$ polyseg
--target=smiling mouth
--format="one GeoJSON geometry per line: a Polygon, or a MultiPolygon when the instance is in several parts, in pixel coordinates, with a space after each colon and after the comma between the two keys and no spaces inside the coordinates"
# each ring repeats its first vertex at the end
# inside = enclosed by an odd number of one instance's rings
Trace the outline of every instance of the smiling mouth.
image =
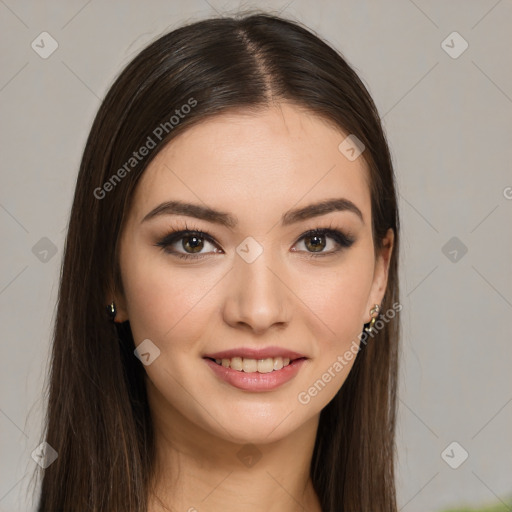
{"type": "Polygon", "coordinates": [[[280,357],[260,359],[256,359],[237,357],[222,359],[215,359],[208,357],[204,359],[208,359],[225,368],[229,368],[236,371],[247,373],[269,373],[280,370],[283,368],[288,366],[295,361],[298,361],[307,358],[303,357],[293,359],[280,357]]]}

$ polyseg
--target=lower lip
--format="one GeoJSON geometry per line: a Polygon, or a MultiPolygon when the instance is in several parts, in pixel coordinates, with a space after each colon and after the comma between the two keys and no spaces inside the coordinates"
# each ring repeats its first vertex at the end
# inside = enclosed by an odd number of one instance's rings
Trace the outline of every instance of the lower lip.
{"type": "Polygon", "coordinates": [[[235,387],[244,390],[257,392],[273,390],[292,379],[298,372],[305,362],[305,358],[295,360],[288,365],[279,370],[275,370],[268,373],[260,373],[258,372],[248,373],[231,369],[218,364],[210,359],[204,358],[205,362],[209,365],[218,377],[235,387]]]}

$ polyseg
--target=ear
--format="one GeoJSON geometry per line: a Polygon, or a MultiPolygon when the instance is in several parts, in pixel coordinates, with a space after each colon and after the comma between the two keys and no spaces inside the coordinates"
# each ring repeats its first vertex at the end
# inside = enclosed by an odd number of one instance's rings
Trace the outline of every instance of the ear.
{"type": "Polygon", "coordinates": [[[382,249],[380,250],[375,262],[374,275],[364,319],[363,318],[363,323],[369,322],[371,318],[369,313],[375,304],[381,304],[387,287],[389,265],[394,245],[394,232],[392,228],[389,228],[382,242],[382,249]]]}

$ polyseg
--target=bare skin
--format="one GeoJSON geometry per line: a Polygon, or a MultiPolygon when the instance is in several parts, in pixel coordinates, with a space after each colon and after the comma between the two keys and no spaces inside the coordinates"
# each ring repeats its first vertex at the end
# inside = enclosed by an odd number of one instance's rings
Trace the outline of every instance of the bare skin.
{"type": "Polygon", "coordinates": [[[136,346],[148,338],[161,354],[145,368],[149,403],[155,429],[157,459],[148,511],[269,512],[322,512],[309,472],[320,412],[341,388],[355,360],[349,361],[308,403],[298,400],[356,340],[374,304],[381,304],[387,283],[389,260],[393,246],[393,231],[389,230],[379,257],[374,257],[368,170],[362,156],[351,162],[337,148],[346,135],[318,117],[287,103],[252,114],[223,114],[186,130],[157,155],[141,178],[121,237],[120,262],[125,295],[115,294],[119,323],[129,319],[136,346]],[[202,357],[206,354],[239,347],[263,348],[271,345],[293,350],[308,358],[293,379],[268,392],[244,391],[218,378],[202,357]],[[236,216],[237,224],[230,227],[185,215],[163,214],[142,221],[159,204],[173,200],[205,206],[236,216]],[[328,199],[346,198],[359,208],[363,219],[350,210],[328,212],[287,225],[280,224],[283,213],[328,199]],[[212,237],[195,239],[195,250],[186,235],[164,248],[157,245],[170,231],[198,230],[212,237]],[[308,229],[330,228],[351,236],[354,242],[344,248],[329,234],[303,238],[308,229]],[[251,236],[263,250],[250,264],[235,250],[251,236]],[[175,254],[190,254],[192,259],[181,259],[175,254]]]}

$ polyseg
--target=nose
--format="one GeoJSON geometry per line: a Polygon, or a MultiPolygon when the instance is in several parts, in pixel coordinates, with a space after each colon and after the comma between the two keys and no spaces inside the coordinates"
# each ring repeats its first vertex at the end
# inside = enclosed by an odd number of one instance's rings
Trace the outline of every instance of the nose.
{"type": "Polygon", "coordinates": [[[263,252],[254,262],[249,263],[237,255],[235,259],[234,266],[230,274],[230,281],[227,287],[227,296],[223,310],[224,319],[230,326],[239,328],[243,326],[255,333],[260,334],[271,328],[282,328],[288,324],[290,320],[293,293],[289,289],[283,267],[277,264],[275,259],[271,262],[267,255],[267,250],[263,252]]]}

